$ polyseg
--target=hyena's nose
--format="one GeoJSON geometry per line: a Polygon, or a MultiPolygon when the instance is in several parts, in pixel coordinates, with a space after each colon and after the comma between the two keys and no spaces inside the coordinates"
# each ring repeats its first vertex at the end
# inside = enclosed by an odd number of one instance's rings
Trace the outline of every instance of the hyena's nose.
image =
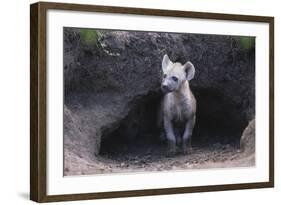
{"type": "Polygon", "coordinates": [[[168,86],[164,84],[165,85],[160,86],[162,87],[162,91],[165,93],[168,93],[169,91],[169,87],[168,86]]]}
{"type": "Polygon", "coordinates": [[[163,90],[168,90],[168,86],[166,85],[162,85],[163,90]]]}

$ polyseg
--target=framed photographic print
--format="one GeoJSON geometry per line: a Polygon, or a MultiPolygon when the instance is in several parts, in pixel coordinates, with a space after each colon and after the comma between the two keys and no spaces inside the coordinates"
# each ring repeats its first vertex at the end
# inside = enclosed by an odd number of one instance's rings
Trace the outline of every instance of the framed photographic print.
{"type": "Polygon", "coordinates": [[[31,201],[44,202],[184,193],[274,187],[274,17],[163,10],[39,2],[31,5],[30,32],[31,92],[30,185],[31,201]]]}

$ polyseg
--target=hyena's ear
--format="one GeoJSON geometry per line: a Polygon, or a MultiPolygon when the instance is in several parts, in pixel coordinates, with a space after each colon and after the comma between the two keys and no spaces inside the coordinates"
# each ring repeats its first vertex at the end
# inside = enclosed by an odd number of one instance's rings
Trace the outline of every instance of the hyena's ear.
{"type": "Polygon", "coordinates": [[[167,54],[165,54],[162,61],[162,70],[165,72],[170,63],[172,63],[167,54]]]}
{"type": "Polygon", "coordinates": [[[183,68],[186,74],[186,79],[189,80],[193,79],[195,74],[195,68],[193,64],[189,61],[183,65],[183,68]]]}

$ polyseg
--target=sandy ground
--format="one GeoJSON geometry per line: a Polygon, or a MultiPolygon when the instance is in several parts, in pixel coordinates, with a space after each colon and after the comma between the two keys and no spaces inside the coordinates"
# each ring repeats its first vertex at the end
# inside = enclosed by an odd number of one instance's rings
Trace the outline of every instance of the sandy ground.
{"type": "Polygon", "coordinates": [[[185,155],[179,153],[172,157],[165,157],[165,145],[153,144],[145,147],[140,144],[136,144],[133,146],[116,148],[110,152],[98,156],[92,160],[87,160],[80,157],[79,156],[67,151],[65,153],[65,161],[64,176],[77,175],[106,174],[111,173],[142,172],[178,170],[197,169],[243,167],[255,166],[255,159],[254,155],[246,155],[240,152],[236,145],[215,143],[206,147],[193,147],[192,153],[185,155]]]}

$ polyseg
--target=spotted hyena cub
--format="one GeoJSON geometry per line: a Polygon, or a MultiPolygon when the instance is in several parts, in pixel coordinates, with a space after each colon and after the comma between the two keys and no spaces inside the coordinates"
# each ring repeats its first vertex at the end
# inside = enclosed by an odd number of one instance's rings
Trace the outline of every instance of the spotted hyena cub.
{"type": "Polygon", "coordinates": [[[163,92],[165,93],[161,105],[160,120],[163,124],[168,145],[168,155],[172,155],[176,153],[177,145],[182,147],[182,150],[185,154],[192,151],[191,142],[191,138],[196,119],[196,100],[189,86],[189,80],[193,79],[195,73],[195,69],[192,63],[188,61],[183,65],[177,62],[175,63],[172,62],[166,54],[163,58],[162,62],[163,78],[161,87],[163,92]]]}

